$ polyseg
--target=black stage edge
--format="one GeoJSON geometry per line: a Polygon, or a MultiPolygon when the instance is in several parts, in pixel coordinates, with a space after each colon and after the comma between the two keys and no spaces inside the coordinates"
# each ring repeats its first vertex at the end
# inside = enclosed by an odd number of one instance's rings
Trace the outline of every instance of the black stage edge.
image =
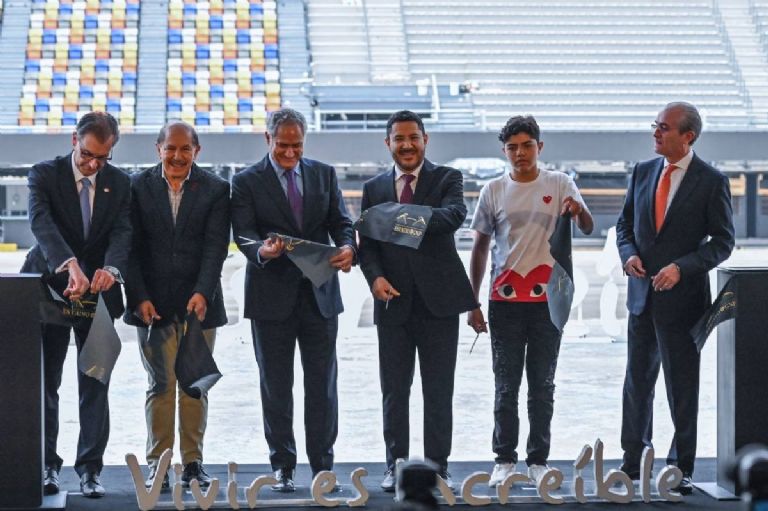
{"type": "Polygon", "coordinates": [[[39,275],[0,274],[0,294],[3,298],[3,304],[0,308],[0,325],[4,326],[0,340],[0,370],[5,388],[0,394],[0,477],[0,509],[35,509],[43,506],[43,420],[42,353],[39,303],[42,296],[42,287],[39,275]]]}
{"type": "MultiPolygon", "coordinates": [[[[765,334],[768,315],[768,268],[719,267],[718,272],[718,289],[722,288],[731,279],[736,279],[736,291],[737,315],[735,319],[724,322],[718,326],[717,339],[717,454],[719,468],[733,459],[740,448],[751,443],[768,444],[768,392],[763,391],[768,383],[768,345],[765,334]]],[[[714,498],[732,498],[741,491],[735,484],[724,477],[721,469],[714,478],[715,484],[700,486],[714,498]]]]}
{"type": "MultiPolygon", "coordinates": [[[[87,499],[80,496],[77,476],[72,467],[65,467],[61,473],[62,489],[70,491],[67,506],[67,511],[116,511],[137,510],[138,506],[131,476],[127,466],[107,466],[102,473],[102,481],[107,491],[107,496],[101,499],[87,499]]],[[[583,511],[629,509],[638,511],[666,509],[675,511],[690,510],[739,510],[741,503],[716,501],[697,489],[692,495],[684,498],[683,502],[677,503],[656,500],[648,504],[638,501],[623,505],[605,502],[567,503],[553,507],[534,498],[531,503],[511,502],[505,505],[492,504],[482,508],[489,511],[505,509],[540,509],[579,510],[583,511]]],[[[341,494],[328,495],[332,498],[352,498],[357,494],[350,481],[349,474],[359,466],[369,471],[363,482],[370,493],[370,497],[364,509],[376,510],[394,508],[392,494],[385,493],[378,486],[383,476],[384,468],[383,463],[338,463],[334,471],[343,489],[341,494]]],[[[311,471],[307,465],[300,465],[297,471],[297,492],[293,494],[276,494],[265,488],[259,494],[258,508],[269,508],[269,499],[310,499],[310,486],[311,471]]],[[[451,462],[449,467],[457,487],[466,476],[478,471],[490,473],[493,463],[489,462],[451,462]]],[[[237,474],[238,486],[248,486],[257,476],[271,475],[268,465],[240,465],[237,474]]],[[[697,459],[695,480],[714,480],[716,475],[716,459],[697,459]]],[[[206,465],[206,469],[212,477],[219,478],[221,487],[216,502],[226,501],[227,465],[206,465]]],[[[573,477],[572,461],[555,461],[550,464],[564,472],[564,489],[553,493],[564,494],[573,477]]],[[[591,462],[584,470],[587,494],[594,485],[592,475],[593,464],[591,462]]],[[[171,491],[163,491],[160,501],[165,509],[173,509],[171,491]]],[[[525,486],[514,491],[515,497],[520,495],[536,497],[534,488],[525,486]]],[[[620,460],[605,460],[605,472],[620,465],[620,460]]],[[[195,509],[191,495],[185,492],[186,509],[195,509]]],[[[661,470],[664,461],[658,459],[654,466],[654,474],[661,470]]],[[[301,509],[307,506],[279,506],[281,510],[301,509]]],[[[484,487],[479,485],[474,492],[482,495],[484,487]]],[[[455,508],[470,509],[466,504],[456,504],[455,508]]],[[[442,505],[441,510],[447,510],[450,506],[442,505]]],[[[146,467],[142,465],[142,471],[146,475],[146,467]]],[[[343,503],[338,509],[348,508],[343,503]]]]}

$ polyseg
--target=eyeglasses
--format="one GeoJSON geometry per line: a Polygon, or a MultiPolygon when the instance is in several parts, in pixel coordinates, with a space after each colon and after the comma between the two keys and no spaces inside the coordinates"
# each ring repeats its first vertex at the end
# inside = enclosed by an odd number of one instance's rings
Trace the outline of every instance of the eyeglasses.
{"type": "Polygon", "coordinates": [[[654,131],[658,129],[660,132],[664,133],[669,132],[672,128],[672,127],[665,123],[659,123],[655,122],[651,124],[651,126],[654,131]]]}
{"type": "Polygon", "coordinates": [[[78,143],[78,147],[81,159],[85,163],[95,160],[100,163],[105,163],[112,160],[112,152],[105,156],[98,156],[85,149],[78,143]]]}

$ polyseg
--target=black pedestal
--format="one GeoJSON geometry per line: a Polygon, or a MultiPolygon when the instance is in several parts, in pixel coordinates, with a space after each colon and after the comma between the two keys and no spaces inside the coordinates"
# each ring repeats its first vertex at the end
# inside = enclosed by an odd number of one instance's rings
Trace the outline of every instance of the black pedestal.
{"type": "Polygon", "coordinates": [[[20,275],[0,274],[0,354],[0,381],[3,387],[0,398],[0,509],[41,507],[43,500],[42,479],[43,465],[43,391],[41,331],[39,309],[42,288],[39,275],[20,275]]]}
{"type": "Polygon", "coordinates": [[[753,268],[721,267],[718,271],[718,288],[722,288],[729,279],[737,279],[737,317],[718,326],[717,339],[717,436],[718,486],[736,494],[741,490],[722,476],[720,468],[733,459],[737,450],[743,446],[752,443],[768,444],[768,268],[753,268]]]}

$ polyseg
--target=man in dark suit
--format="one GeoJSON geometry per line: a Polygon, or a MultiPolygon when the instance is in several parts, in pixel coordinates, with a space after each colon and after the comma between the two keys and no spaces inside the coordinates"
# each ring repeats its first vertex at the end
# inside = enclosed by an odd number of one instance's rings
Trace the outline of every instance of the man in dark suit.
{"type": "MultiPolygon", "coordinates": [[[[162,128],[156,141],[161,164],[131,177],[133,244],[126,285],[127,307],[123,320],[137,327],[142,359],[150,380],[145,406],[148,435],[147,444],[147,462],[151,470],[146,485],[151,486],[156,476],[159,458],[166,449],[173,449],[176,410],[177,382],[174,368],[187,314],[193,312],[201,322],[204,338],[212,351],[217,327],[227,323],[220,279],[221,270],[228,251],[230,226],[229,215],[229,183],[212,173],[198,168],[194,162],[201,148],[196,130],[185,122],[173,122],[162,128]],[[149,335],[150,324],[155,334],[149,335]]],[[[207,421],[207,395],[194,399],[179,389],[178,394],[181,461],[184,467],[181,484],[186,487],[195,478],[203,488],[209,486],[211,481],[202,465],[203,438],[207,421]]],[[[168,488],[168,478],[165,474],[163,485],[168,488]]]]}
{"type": "Polygon", "coordinates": [[[624,206],[617,224],[617,242],[624,271],[629,277],[627,306],[629,310],[628,329],[628,358],[623,392],[622,445],[624,452],[622,470],[635,479],[639,478],[640,459],[643,448],[651,445],[654,389],[660,366],[664,371],[668,399],[675,431],[666,463],[677,465],[684,474],[678,490],[685,495],[691,492],[696,448],[700,357],[693,342],[690,330],[711,302],[708,271],[729,257],[734,245],[734,231],[728,178],[693,153],[691,147],[701,133],[702,123],[698,111],[688,103],[669,103],[659,114],[654,124],[655,152],[662,157],[637,164],[633,171],[624,206]]]}
{"type": "MultiPolygon", "coordinates": [[[[120,285],[125,272],[131,240],[130,209],[130,182],[126,174],[108,163],[119,137],[118,124],[112,116],[103,112],[90,112],[81,118],[72,137],[73,151],[65,156],[35,164],[29,174],[29,206],[31,227],[37,243],[28,254],[21,271],[39,273],[58,291],[71,300],[79,300],[87,292],[102,293],[110,314],[114,319],[124,312],[120,285]]],[[[82,493],[87,497],[101,497],[106,493],[98,478],[103,466],[103,455],[109,435],[108,386],[78,371],[80,430],[75,468],[79,476],[82,493]]],[[[58,391],[70,339],[70,327],[43,324],[42,333],[44,365],[45,433],[45,464],[44,491],[48,495],[59,491],[59,474],[63,461],[56,451],[58,431],[58,391]]],[[[83,349],[91,323],[89,319],[81,319],[75,324],[74,329],[78,353],[83,349]]]]}
{"type": "Polygon", "coordinates": [[[383,417],[387,470],[381,486],[386,491],[395,491],[395,463],[409,456],[409,395],[415,367],[415,355],[418,350],[424,400],[424,455],[439,466],[439,474],[452,485],[447,469],[452,440],[452,403],[458,342],[459,314],[478,307],[462,263],[456,251],[454,233],[462,224],[467,213],[463,198],[463,180],[459,170],[433,164],[424,158],[428,138],[421,119],[414,112],[400,111],[392,115],[388,121],[385,142],[394,159],[394,168],[371,179],[364,184],[361,211],[386,201],[432,206],[432,216],[420,245],[416,250],[398,245],[362,237],[360,243],[361,266],[375,299],[374,314],[379,340],[380,377],[383,397],[383,417]]]}
{"type": "Polygon", "coordinates": [[[303,114],[286,108],[272,113],[268,121],[266,137],[270,152],[259,162],[236,174],[232,181],[232,222],[235,239],[247,259],[245,290],[245,317],[251,319],[255,353],[260,372],[260,382],[265,434],[270,450],[270,462],[279,482],[272,489],[283,492],[294,492],[294,476],[297,455],[293,430],[293,370],[295,346],[298,341],[304,373],[306,448],[313,475],[333,467],[333,445],[337,436],[338,424],[336,339],[339,313],[343,311],[337,274],[320,287],[315,287],[285,254],[285,247],[280,238],[269,238],[270,233],[283,234],[325,244],[332,240],[340,250],[329,261],[332,266],[348,273],[354,261],[355,253],[353,232],[333,167],[302,157],[306,125],[303,114]]]}

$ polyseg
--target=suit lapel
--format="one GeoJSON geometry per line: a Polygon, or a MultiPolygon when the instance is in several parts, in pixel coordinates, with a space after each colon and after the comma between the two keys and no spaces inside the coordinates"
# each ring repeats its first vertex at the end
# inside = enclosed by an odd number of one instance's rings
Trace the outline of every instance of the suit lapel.
{"type": "Polygon", "coordinates": [[[271,164],[267,156],[263,161],[264,164],[256,174],[261,179],[268,197],[272,200],[292,227],[295,232],[301,232],[297,224],[285,192],[278,178],[276,173],[271,164]]]}
{"type": "Polygon", "coordinates": [[[413,203],[421,205],[430,189],[434,175],[434,166],[432,163],[425,159],[421,170],[418,177],[416,188],[414,194],[413,203]]]}
{"type": "Polygon", "coordinates": [[[158,164],[155,168],[150,169],[148,179],[148,187],[153,197],[158,219],[165,223],[168,232],[173,232],[174,226],[170,200],[168,196],[168,186],[162,174],[162,164],[158,164]]]}
{"type": "Polygon", "coordinates": [[[202,171],[194,164],[190,171],[189,180],[184,185],[182,198],[177,214],[174,232],[177,234],[182,233],[193,209],[196,201],[200,193],[200,174],[202,171]]]}
{"type": "Polygon", "coordinates": [[[687,198],[694,189],[700,178],[700,173],[698,170],[700,160],[694,155],[676,192],[666,212],[664,222],[659,232],[661,234],[672,218],[681,214],[680,211],[687,198]]]}
{"type": "Polygon", "coordinates": [[[84,236],[82,218],[80,208],[80,202],[71,162],[72,155],[71,152],[68,156],[64,157],[64,161],[57,174],[61,196],[67,215],[68,222],[74,232],[78,233],[79,239],[84,240],[84,236]]]}
{"type": "Polygon", "coordinates": [[[382,200],[379,202],[399,202],[396,186],[396,173],[394,165],[391,170],[384,174],[380,184],[378,193],[382,194],[382,200]]]}

